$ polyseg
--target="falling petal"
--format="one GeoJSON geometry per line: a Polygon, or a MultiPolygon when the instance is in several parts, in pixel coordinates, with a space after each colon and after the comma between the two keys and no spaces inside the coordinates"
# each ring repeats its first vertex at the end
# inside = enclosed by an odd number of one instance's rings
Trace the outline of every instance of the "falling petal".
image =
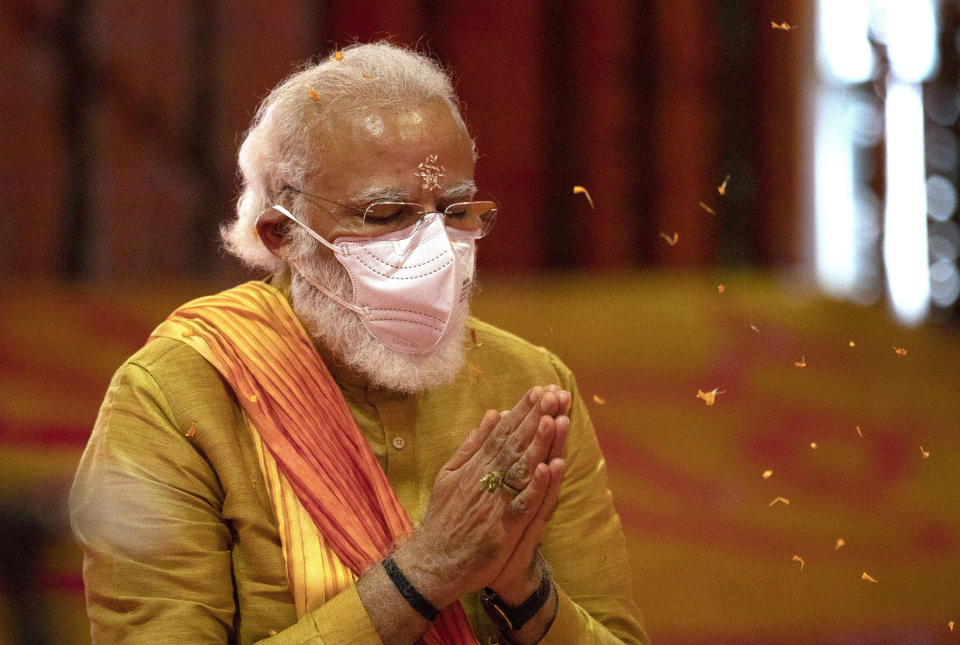
{"type": "Polygon", "coordinates": [[[597,403],[599,405],[605,405],[606,401],[602,398],[597,395],[593,395],[592,397],[593,401],[597,403]]]}
{"type": "Polygon", "coordinates": [[[702,391],[698,389],[697,396],[698,399],[703,399],[706,405],[707,406],[711,406],[715,403],[715,399],[718,394],[723,393],[718,391],[718,387],[713,390],[708,392],[702,391]]]}
{"type": "Polygon", "coordinates": [[[716,212],[710,207],[702,201],[699,202],[700,207],[709,213],[716,216],[716,212]]]}
{"type": "Polygon", "coordinates": [[[794,27],[785,22],[779,23],[779,24],[775,22],[771,21],[771,25],[773,29],[777,29],[785,31],[789,31],[794,27]]]}
{"type": "Polygon", "coordinates": [[[850,340],[848,344],[849,347],[855,347],[855,342],[852,340],[850,340]]]}
{"type": "Polygon", "coordinates": [[[839,549],[845,545],[845,540],[842,538],[838,538],[835,545],[835,550],[839,549]]]}
{"type": "Polygon", "coordinates": [[[805,357],[802,357],[801,361],[797,362],[795,360],[794,364],[797,368],[798,367],[802,368],[807,366],[807,364],[805,361],[805,357]]]}
{"type": "Polygon", "coordinates": [[[594,204],[590,195],[586,188],[582,186],[576,185],[573,188],[573,194],[583,194],[587,200],[591,208],[594,209],[594,204]]]}
{"type": "Polygon", "coordinates": [[[951,620],[952,621],[948,621],[948,627],[951,632],[955,631],[954,630],[955,622],[951,620]]]}
{"type": "Polygon", "coordinates": [[[717,285],[718,294],[723,294],[725,291],[725,286],[722,284],[718,284],[720,285],[717,285]]]}
{"type": "Polygon", "coordinates": [[[899,356],[906,356],[908,352],[908,350],[904,348],[893,346],[893,349],[895,353],[899,356]]]}
{"type": "Polygon", "coordinates": [[[760,331],[758,327],[756,325],[752,324],[751,323],[750,327],[754,332],[759,333],[760,331]]]}
{"type": "Polygon", "coordinates": [[[777,496],[776,498],[769,503],[769,506],[772,506],[778,503],[781,503],[785,505],[789,505],[790,501],[786,498],[781,496],[777,496]]]}
{"type": "Polygon", "coordinates": [[[727,184],[731,176],[728,174],[723,181],[717,188],[718,193],[722,196],[726,194],[727,184]]]}
{"type": "Polygon", "coordinates": [[[483,378],[484,376],[484,372],[478,368],[472,365],[470,365],[470,367],[471,371],[475,377],[479,380],[483,378]]]}
{"type": "Polygon", "coordinates": [[[802,572],[805,565],[805,562],[803,558],[802,558],[798,555],[793,555],[792,560],[792,561],[801,563],[800,564],[800,568],[802,572]]]}
{"type": "Polygon", "coordinates": [[[930,453],[924,449],[921,444],[920,448],[922,460],[923,459],[927,459],[930,455],[930,453]]]}
{"type": "Polygon", "coordinates": [[[863,572],[861,578],[862,580],[874,583],[877,583],[877,580],[865,572],[863,572]]]}
{"type": "Polygon", "coordinates": [[[859,425],[857,425],[856,428],[858,435],[858,436],[862,438],[863,436],[862,431],[859,425]]]}
{"type": "Polygon", "coordinates": [[[672,236],[669,236],[665,233],[661,231],[660,235],[670,246],[674,246],[678,241],[678,233],[674,232],[672,236]]]}
{"type": "Polygon", "coordinates": [[[767,469],[769,470],[765,470],[762,474],[763,479],[768,479],[772,476],[773,472],[774,471],[767,469]]]}
{"type": "Polygon", "coordinates": [[[817,448],[817,443],[815,442],[811,442],[810,445],[811,449],[816,450],[817,448]]]}

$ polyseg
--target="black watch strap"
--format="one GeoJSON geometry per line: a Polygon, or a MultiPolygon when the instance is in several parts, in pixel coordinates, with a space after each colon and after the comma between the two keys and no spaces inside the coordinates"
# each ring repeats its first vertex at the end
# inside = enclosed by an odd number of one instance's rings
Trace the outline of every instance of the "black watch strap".
{"type": "Polygon", "coordinates": [[[481,603],[488,614],[501,631],[506,632],[520,629],[543,607],[550,595],[552,583],[548,573],[544,571],[540,584],[537,589],[524,601],[516,607],[510,607],[494,592],[486,587],[485,592],[481,599],[481,603]]]}

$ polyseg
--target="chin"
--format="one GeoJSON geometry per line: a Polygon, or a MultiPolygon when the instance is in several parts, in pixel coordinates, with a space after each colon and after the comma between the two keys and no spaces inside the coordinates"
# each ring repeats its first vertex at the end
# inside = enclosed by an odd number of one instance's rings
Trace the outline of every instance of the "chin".
{"type": "MultiPolygon", "coordinates": [[[[365,377],[374,385],[397,392],[416,393],[453,382],[463,366],[465,353],[465,337],[469,311],[465,307],[450,323],[454,332],[428,352],[417,354],[402,353],[387,347],[368,331],[356,313],[343,307],[312,286],[304,276],[294,270],[291,283],[291,295],[292,307],[310,335],[320,342],[349,367],[365,377]]],[[[351,296],[349,277],[337,261],[325,258],[313,263],[308,269],[311,279],[325,285],[347,301],[351,296]]]]}

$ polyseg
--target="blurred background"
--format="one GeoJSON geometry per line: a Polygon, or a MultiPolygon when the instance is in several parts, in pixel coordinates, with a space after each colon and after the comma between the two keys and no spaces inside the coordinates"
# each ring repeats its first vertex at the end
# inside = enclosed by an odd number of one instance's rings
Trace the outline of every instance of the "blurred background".
{"type": "Polygon", "coordinates": [[[262,96],[303,61],[352,42],[385,38],[429,52],[451,71],[480,154],[476,181],[502,204],[499,224],[480,246],[477,314],[556,352],[574,369],[607,456],[616,501],[632,548],[634,591],[655,644],[746,643],[960,643],[960,329],[957,202],[960,95],[960,4],[951,0],[559,0],[503,1],[173,0],[4,0],[0,5],[0,548],[0,643],[88,643],[79,552],[71,539],[65,511],[66,492],[111,374],[169,311],[188,299],[256,277],[219,249],[218,225],[231,216],[237,189],[234,154],[262,96]],[[716,390],[713,406],[696,395],[716,390]]]}

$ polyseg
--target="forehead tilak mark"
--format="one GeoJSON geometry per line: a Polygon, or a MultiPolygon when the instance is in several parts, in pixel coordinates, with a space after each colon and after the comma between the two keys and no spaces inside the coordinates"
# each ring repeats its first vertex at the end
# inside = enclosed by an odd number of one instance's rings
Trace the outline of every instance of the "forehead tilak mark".
{"type": "Polygon", "coordinates": [[[431,191],[440,189],[439,179],[444,176],[444,167],[438,161],[438,155],[432,154],[427,156],[426,160],[420,163],[417,170],[414,174],[423,180],[422,189],[431,191]]]}

